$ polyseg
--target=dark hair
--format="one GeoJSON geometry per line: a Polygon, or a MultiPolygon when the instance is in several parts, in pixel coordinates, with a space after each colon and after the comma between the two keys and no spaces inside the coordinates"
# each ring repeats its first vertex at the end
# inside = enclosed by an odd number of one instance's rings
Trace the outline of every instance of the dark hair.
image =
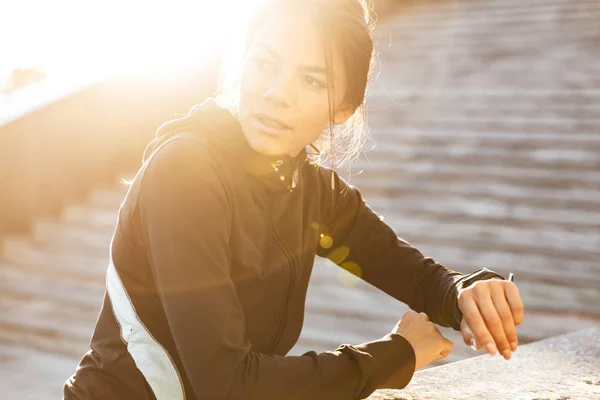
{"type": "Polygon", "coordinates": [[[329,88],[330,123],[328,129],[324,131],[315,144],[320,153],[314,161],[323,162],[328,159],[332,164],[349,162],[359,155],[368,136],[366,128],[366,113],[364,101],[375,57],[375,53],[372,33],[376,18],[371,5],[365,0],[265,0],[248,23],[241,47],[241,51],[226,60],[232,69],[223,69],[219,84],[219,93],[218,98],[223,105],[233,104],[239,77],[239,67],[249,48],[259,27],[267,23],[270,18],[277,17],[293,18],[299,12],[308,12],[312,15],[323,43],[326,56],[326,67],[331,77],[338,66],[334,64],[334,60],[341,59],[341,67],[345,74],[346,97],[337,104],[343,104],[353,110],[353,115],[346,123],[335,126],[332,121],[335,105],[338,100],[334,98],[335,88],[329,88]]]}

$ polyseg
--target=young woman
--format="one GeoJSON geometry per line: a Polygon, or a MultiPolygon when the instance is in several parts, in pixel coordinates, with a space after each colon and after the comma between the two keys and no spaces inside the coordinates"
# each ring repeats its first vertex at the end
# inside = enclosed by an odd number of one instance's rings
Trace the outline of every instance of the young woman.
{"type": "Polygon", "coordinates": [[[364,98],[374,50],[366,5],[360,0],[279,0],[266,2],[249,25],[234,97],[210,98],[192,108],[187,116],[163,124],[144,153],[144,160],[121,206],[111,245],[105,298],[88,351],[73,376],[65,383],[64,399],[363,399],[378,388],[404,388],[417,368],[448,355],[454,346],[436,328],[433,323],[463,331],[466,344],[473,338],[506,350],[516,338],[514,327],[522,317],[522,305],[514,284],[486,268],[465,276],[431,260],[396,235],[363,200],[358,189],[342,180],[332,169],[319,164],[309,152],[348,159],[360,148],[364,98]],[[345,344],[321,354],[311,351],[299,356],[285,356],[300,337],[307,289],[315,255],[327,258],[411,307],[392,331],[360,345],[345,344]],[[466,288],[476,280],[477,291],[466,288]],[[472,331],[467,334],[466,316],[472,331]]]}

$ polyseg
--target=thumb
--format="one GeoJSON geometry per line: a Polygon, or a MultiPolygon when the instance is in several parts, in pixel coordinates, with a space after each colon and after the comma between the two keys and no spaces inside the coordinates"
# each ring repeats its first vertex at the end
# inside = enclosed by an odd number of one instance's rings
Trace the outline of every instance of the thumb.
{"type": "Polygon", "coordinates": [[[453,350],[454,345],[452,341],[448,340],[447,338],[443,338],[442,346],[439,353],[436,355],[435,360],[439,360],[447,357],[453,350]]]}

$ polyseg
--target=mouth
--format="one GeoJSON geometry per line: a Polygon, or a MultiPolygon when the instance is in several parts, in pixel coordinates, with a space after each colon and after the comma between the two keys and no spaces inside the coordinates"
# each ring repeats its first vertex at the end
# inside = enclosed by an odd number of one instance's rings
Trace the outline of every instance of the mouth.
{"type": "Polygon", "coordinates": [[[267,133],[276,135],[288,132],[292,130],[291,126],[288,125],[285,121],[269,116],[265,114],[254,114],[253,119],[258,128],[267,133]]]}

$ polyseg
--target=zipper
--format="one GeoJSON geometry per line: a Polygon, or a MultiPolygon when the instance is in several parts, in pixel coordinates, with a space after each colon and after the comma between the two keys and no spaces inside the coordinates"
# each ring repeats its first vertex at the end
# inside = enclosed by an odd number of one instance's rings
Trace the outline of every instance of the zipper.
{"type": "Polygon", "coordinates": [[[287,316],[290,298],[295,281],[296,269],[295,270],[292,257],[290,256],[282,242],[278,238],[273,225],[271,215],[269,215],[269,229],[272,237],[284,255],[289,265],[290,271],[287,290],[283,306],[282,315],[275,335],[268,349],[268,353],[272,352],[278,344],[283,333],[283,329],[287,321],[287,316]]]}

